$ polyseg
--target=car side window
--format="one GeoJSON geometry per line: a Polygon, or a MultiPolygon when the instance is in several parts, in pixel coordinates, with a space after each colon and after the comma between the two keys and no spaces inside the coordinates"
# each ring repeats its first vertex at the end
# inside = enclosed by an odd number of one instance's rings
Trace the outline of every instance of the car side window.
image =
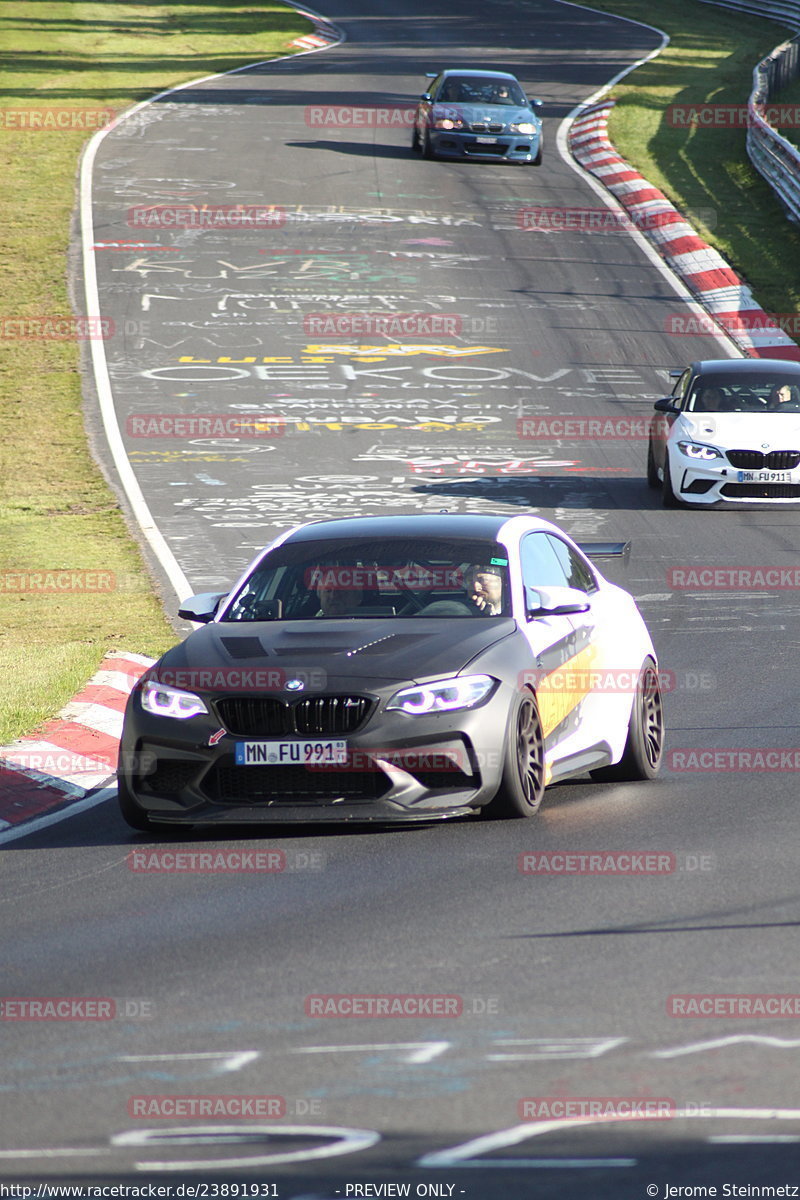
{"type": "Polygon", "coordinates": [[[673,389],[672,395],[673,400],[677,406],[682,408],[691,373],[690,369],[687,368],[678,379],[673,389]]]}
{"type": "Polygon", "coordinates": [[[525,588],[550,587],[569,587],[568,577],[548,536],[540,531],[525,535],[520,547],[523,584],[525,588]]]}
{"type": "Polygon", "coordinates": [[[594,574],[586,562],[566,543],[556,536],[548,534],[546,536],[550,542],[567,577],[567,585],[571,588],[588,593],[598,591],[598,586],[594,574]]]}

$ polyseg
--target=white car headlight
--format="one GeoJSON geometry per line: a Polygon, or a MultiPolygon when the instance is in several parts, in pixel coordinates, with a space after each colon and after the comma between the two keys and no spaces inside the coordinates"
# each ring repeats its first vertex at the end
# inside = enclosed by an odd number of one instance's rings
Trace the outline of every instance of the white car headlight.
{"type": "Polygon", "coordinates": [[[677,444],[680,451],[689,458],[697,460],[707,460],[720,459],[724,456],[718,449],[712,446],[688,441],[679,441],[677,444]]]}
{"type": "Polygon", "coordinates": [[[202,714],[207,714],[209,710],[202,699],[194,694],[151,681],[147,681],[142,688],[141,697],[142,708],[155,715],[179,719],[186,719],[202,714]]]}
{"type": "Polygon", "coordinates": [[[399,710],[412,715],[419,715],[445,711],[453,711],[472,707],[484,700],[495,687],[496,680],[487,675],[473,675],[452,678],[414,687],[402,689],[393,696],[387,705],[387,710],[399,710]]]}
{"type": "Polygon", "coordinates": [[[514,123],[508,126],[509,132],[516,134],[532,135],[537,132],[536,126],[530,122],[523,122],[521,123],[514,123]]]}

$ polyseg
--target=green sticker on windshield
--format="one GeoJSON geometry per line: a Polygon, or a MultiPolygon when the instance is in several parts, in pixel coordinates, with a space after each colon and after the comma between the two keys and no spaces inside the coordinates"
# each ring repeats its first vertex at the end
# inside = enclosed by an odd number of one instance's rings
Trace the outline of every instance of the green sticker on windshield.
{"type": "Polygon", "coordinates": [[[496,558],[494,557],[490,559],[490,565],[504,566],[508,566],[508,560],[503,558],[496,558]]]}

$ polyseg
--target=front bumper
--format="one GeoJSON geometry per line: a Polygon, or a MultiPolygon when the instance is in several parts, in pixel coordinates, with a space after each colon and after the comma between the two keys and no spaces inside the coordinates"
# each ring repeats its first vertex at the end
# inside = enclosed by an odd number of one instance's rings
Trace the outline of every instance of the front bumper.
{"type": "Polygon", "coordinates": [[[460,159],[473,159],[487,161],[503,161],[519,163],[531,163],[537,157],[541,141],[541,135],[500,134],[494,135],[482,135],[469,132],[437,130],[431,129],[429,134],[432,152],[438,157],[460,159]]]}
{"type": "Polygon", "coordinates": [[[789,480],[747,479],[751,475],[759,476],[760,472],[743,472],[724,460],[697,462],[679,453],[670,456],[670,472],[674,491],[682,503],[700,507],[748,505],[800,505],[800,470],[765,472],[773,476],[788,476],[789,480]]]}
{"type": "MultiPolygon", "coordinates": [[[[380,702],[362,727],[346,736],[348,761],[338,766],[238,766],[233,758],[237,741],[309,739],[237,737],[227,732],[212,746],[208,741],[220,735],[220,722],[213,716],[181,721],[155,716],[142,709],[135,691],[128,704],[121,743],[119,775],[131,800],[153,821],[168,824],[233,824],[297,822],[425,821],[464,815],[490,801],[500,783],[511,690],[501,685],[487,702],[471,710],[418,716],[384,710],[380,702]]],[[[320,741],[340,735],[320,735],[320,741]]]]}

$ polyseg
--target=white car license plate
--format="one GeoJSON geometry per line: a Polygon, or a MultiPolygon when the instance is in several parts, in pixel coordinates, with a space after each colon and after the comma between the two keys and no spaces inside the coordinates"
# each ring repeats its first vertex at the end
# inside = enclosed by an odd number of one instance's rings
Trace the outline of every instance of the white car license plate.
{"type": "Polygon", "coordinates": [[[478,136],[475,141],[480,144],[497,144],[497,137],[478,136]]]}
{"type": "Polygon", "coordinates": [[[240,766],[253,765],[332,765],[347,763],[347,744],[346,740],[298,741],[257,741],[237,742],[235,746],[235,763],[240,766]]]}
{"type": "Polygon", "coordinates": [[[738,473],[738,483],[752,482],[765,483],[788,483],[792,481],[792,473],[789,471],[774,471],[766,470],[746,471],[740,470],[738,473]]]}

